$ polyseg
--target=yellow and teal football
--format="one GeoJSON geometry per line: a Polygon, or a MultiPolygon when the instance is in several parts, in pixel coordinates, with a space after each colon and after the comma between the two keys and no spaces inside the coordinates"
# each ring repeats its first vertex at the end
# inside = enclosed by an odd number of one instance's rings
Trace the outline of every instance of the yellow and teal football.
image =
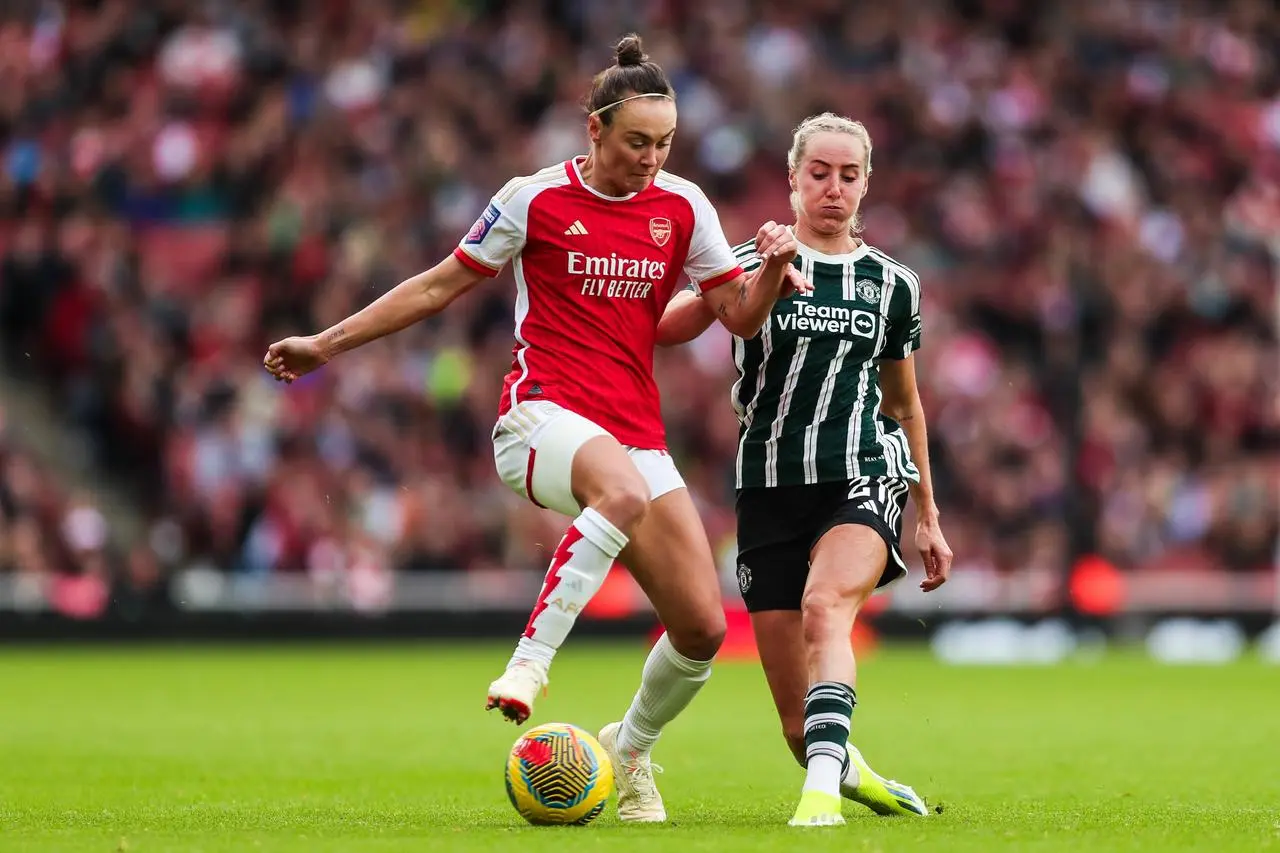
{"type": "Polygon", "coordinates": [[[539,825],[588,824],[603,811],[614,784],[613,768],[603,748],[593,736],[581,728],[566,723],[547,723],[529,730],[515,742],[508,757],[505,773],[506,790],[514,807],[530,824],[539,825]]]}

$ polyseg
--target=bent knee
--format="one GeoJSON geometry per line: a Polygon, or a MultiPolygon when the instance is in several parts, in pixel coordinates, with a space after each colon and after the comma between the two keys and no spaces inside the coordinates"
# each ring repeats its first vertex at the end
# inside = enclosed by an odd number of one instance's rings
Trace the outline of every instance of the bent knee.
{"type": "Polygon", "coordinates": [[[811,625],[815,627],[823,626],[834,620],[848,619],[856,609],[856,597],[830,586],[816,586],[805,589],[801,601],[802,624],[807,628],[811,625]]]}
{"type": "Polygon", "coordinates": [[[650,504],[650,491],[646,482],[640,476],[616,481],[603,488],[599,495],[590,505],[621,530],[629,535],[647,514],[650,504]]]}
{"type": "Polygon", "coordinates": [[[855,614],[867,600],[875,590],[875,579],[867,579],[834,584],[826,583],[814,584],[805,589],[801,602],[802,617],[807,621],[812,618],[820,618],[830,615],[840,615],[855,614]]]}
{"type": "Polygon", "coordinates": [[[723,612],[716,611],[709,613],[688,625],[677,627],[668,626],[667,632],[673,647],[683,656],[695,660],[711,660],[718,652],[724,640],[727,628],[723,612]]]}
{"type": "Polygon", "coordinates": [[[801,605],[802,616],[806,619],[823,616],[841,609],[848,609],[847,598],[843,591],[829,585],[814,585],[805,589],[802,596],[801,605]]]}
{"type": "Polygon", "coordinates": [[[840,589],[829,587],[815,587],[805,591],[801,601],[802,633],[806,643],[810,645],[823,642],[834,633],[845,634],[850,630],[862,604],[870,594],[870,590],[840,589]]]}

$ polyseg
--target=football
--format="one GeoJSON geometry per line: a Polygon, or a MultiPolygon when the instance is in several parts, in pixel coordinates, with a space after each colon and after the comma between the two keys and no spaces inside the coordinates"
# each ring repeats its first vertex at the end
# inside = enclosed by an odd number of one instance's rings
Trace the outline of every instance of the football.
{"type": "Polygon", "coordinates": [[[588,824],[603,811],[614,784],[613,769],[604,749],[592,735],[577,726],[564,723],[549,723],[532,728],[515,742],[508,757],[505,772],[506,789],[513,806],[530,823],[536,825],[588,824]]]}

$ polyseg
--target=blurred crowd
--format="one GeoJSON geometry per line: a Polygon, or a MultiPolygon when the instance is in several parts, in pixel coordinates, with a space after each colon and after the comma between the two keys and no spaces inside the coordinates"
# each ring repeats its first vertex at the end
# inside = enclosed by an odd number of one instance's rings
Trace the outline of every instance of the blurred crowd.
{"type": "MultiPolygon", "coordinates": [[[[625,4],[562,0],[98,0],[7,3],[0,19],[0,334],[7,367],[49,383],[67,420],[86,435],[104,475],[130,481],[153,529],[143,542],[119,542],[72,520],[94,513],[94,495],[38,486],[31,459],[0,443],[0,572],[149,579],[193,563],[245,575],[543,567],[564,521],[519,502],[496,480],[488,437],[510,355],[514,287],[509,272],[413,330],[350,354],[293,386],[273,385],[260,367],[269,340],[322,329],[448,253],[501,184],[585,149],[581,98],[620,34],[638,30],[678,90],[681,126],[667,168],[704,186],[732,242],[789,213],[784,162],[792,128],[803,116],[827,108],[865,121],[874,139],[874,175],[863,207],[868,240],[918,270],[924,283],[924,346],[917,357],[944,525],[961,570],[1060,570],[1086,552],[1126,569],[1174,563],[1239,572],[1272,564],[1280,514],[1280,259],[1280,12],[1267,0],[1118,0],[865,3],[842,0],[640,0],[625,4]]],[[[732,556],[734,434],[729,340],[718,327],[690,346],[658,354],[670,442],[720,553],[732,556]]]]}

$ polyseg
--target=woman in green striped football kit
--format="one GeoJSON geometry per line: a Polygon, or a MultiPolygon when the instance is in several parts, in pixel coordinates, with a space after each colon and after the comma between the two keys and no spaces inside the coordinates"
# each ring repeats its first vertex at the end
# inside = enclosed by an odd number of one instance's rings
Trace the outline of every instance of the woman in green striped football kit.
{"type": "MultiPolygon", "coordinates": [[[[751,616],[762,662],[789,746],[808,773],[792,826],[843,824],[841,794],[883,814],[928,815],[926,804],[910,787],[877,776],[848,740],[856,670],[850,639],[854,620],[871,595],[908,574],[899,546],[903,510],[909,494],[919,511],[915,539],[926,569],[920,588],[930,592],[946,582],[953,557],[939,526],[930,475],[925,421],[917,388],[913,354],[920,344],[920,283],[914,271],[861,240],[858,210],[871,173],[871,139],[862,123],[828,113],[808,118],[796,129],[788,160],[798,253],[792,265],[813,285],[812,293],[784,295],[757,337],[733,339],[738,378],[731,394],[740,425],[736,471],[740,589],[751,616]]],[[[711,311],[693,292],[683,292],[670,302],[658,328],[659,345],[676,345],[696,338],[715,320],[711,311]]],[[[734,250],[745,270],[761,264],[752,240],[734,250]]]]}

